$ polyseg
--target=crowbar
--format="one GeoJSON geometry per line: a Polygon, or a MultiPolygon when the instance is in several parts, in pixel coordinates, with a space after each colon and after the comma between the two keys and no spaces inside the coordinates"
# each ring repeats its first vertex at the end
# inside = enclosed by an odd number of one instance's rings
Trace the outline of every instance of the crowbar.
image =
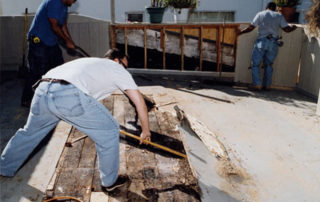
{"type": "MultiPolygon", "coordinates": [[[[184,154],[169,148],[152,142],[147,140],[143,140],[144,143],[149,144],[153,146],[161,149],[176,155],[184,158],[186,158],[188,157],[184,154]]],[[[121,135],[122,134],[138,140],[139,140],[140,142],[141,138],[135,135],[134,135],[122,130],[120,130],[121,135]]]]}

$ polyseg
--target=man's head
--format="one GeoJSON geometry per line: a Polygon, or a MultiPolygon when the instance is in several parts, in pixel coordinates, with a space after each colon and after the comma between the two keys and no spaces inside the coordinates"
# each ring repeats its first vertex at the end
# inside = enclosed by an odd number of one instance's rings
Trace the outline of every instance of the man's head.
{"type": "Polygon", "coordinates": [[[269,2],[266,7],[267,11],[268,10],[276,11],[276,4],[273,2],[269,2]]]}
{"type": "Polygon", "coordinates": [[[128,62],[129,56],[124,53],[125,52],[118,50],[120,49],[114,48],[109,50],[108,50],[106,54],[103,56],[106,58],[113,60],[118,63],[122,65],[123,67],[128,68],[128,62]]]}
{"type": "Polygon", "coordinates": [[[73,4],[78,0],[62,0],[63,4],[69,7],[73,6],[71,5],[73,4]]]}

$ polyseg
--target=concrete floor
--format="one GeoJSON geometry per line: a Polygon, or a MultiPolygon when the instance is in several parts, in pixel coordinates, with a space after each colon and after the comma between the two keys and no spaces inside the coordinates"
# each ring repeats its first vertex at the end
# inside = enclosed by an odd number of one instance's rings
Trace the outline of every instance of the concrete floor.
{"type": "MultiPolygon", "coordinates": [[[[199,139],[191,136],[185,137],[189,147],[188,157],[199,178],[199,183],[203,188],[203,201],[320,201],[320,154],[320,117],[315,115],[316,109],[316,101],[294,92],[282,91],[258,92],[252,92],[245,89],[235,88],[229,85],[221,85],[216,83],[194,80],[176,81],[168,77],[156,78],[137,76],[137,82],[141,87],[141,91],[146,94],[151,94],[159,106],[159,110],[166,110],[175,113],[172,107],[176,104],[182,107],[185,111],[205,124],[211,131],[215,133],[227,149],[232,162],[242,173],[241,177],[224,176],[218,171],[225,168],[219,166],[219,160],[212,156],[199,139]]],[[[21,108],[19,104],[23,83],[22,79],[12,79],[1,84],[1,111],[0,123],[1,127],[0,146],[2,151],[6,143],[16,130],[23,125],[29,112],[25,108],[21,108]]]]}

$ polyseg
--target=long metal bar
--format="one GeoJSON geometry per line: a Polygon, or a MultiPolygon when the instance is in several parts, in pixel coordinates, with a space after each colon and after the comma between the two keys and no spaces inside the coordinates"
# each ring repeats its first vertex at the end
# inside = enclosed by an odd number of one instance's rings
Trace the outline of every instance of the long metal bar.
{"type": "MultiPolygon", "coordinates": [[[[184,158],[186,158],[188,157],[184,154],[169,148],[147,140],[144,140],[143,143],[149,144],[155,147],[159,148],[163,150],[171,153],[184,158]]],[[[141,138],[137,136],[122,130],[120,130],[120,133],[127,136],[135,139],[140,141],[141,139],[141,138]]]]}

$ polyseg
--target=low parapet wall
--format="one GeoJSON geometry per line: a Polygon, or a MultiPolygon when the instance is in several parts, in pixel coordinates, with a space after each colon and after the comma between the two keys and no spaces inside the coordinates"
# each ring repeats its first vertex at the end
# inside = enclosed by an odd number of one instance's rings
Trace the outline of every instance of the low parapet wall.
{"type": "MultiPolygon", "coordinates": [[[[71,14],[68,18],[68,25],[69,31],[75,43],[82,48],[92,56],[101,57],[108,50],[110,46],[109,33],[109,27],[110,23],[106,21],[91,18],[86,16],[82,16],[71,14]]],[[[24,27],[24,16],[0,16],[0,37],[1,41],[0,46],[0,71],[17,71],[19,67],[22,63],[23,51],[24,27]]],[[[69,61],[75,58],[70,56],[63,50],[65,61],[69,61]]],[[[29,29],[31,23],[34,16],[28,15],[27,25],[29,29]]],[[[24,53],[27,54],[27,49],[24,53]]]]}
{"type": "MultiPolygon", "coordinates": [[[[313,37],[307,37],[304,27],[300,27],[292,33],[287,33],[280,31],[281,36],[283,37],[284,45],[280,48],[276,59],[273,66],[274,68],[272,83],[274,86],[281,87],[286,87],[297,88],[313,97],[317,98],[319,96],[320,80],[320,39],[313,37]]],[[[257,29],[249,33],[241,35],[238,39],[238,45],[236,63],[236,67],[235,82],[246,83],[251,83],[251,69],[248,68],[251,66],[251,55],[254,43],[257,36],[257,29]]],[[[263,75],[263,69],[260,74],[263,75]]]]}

